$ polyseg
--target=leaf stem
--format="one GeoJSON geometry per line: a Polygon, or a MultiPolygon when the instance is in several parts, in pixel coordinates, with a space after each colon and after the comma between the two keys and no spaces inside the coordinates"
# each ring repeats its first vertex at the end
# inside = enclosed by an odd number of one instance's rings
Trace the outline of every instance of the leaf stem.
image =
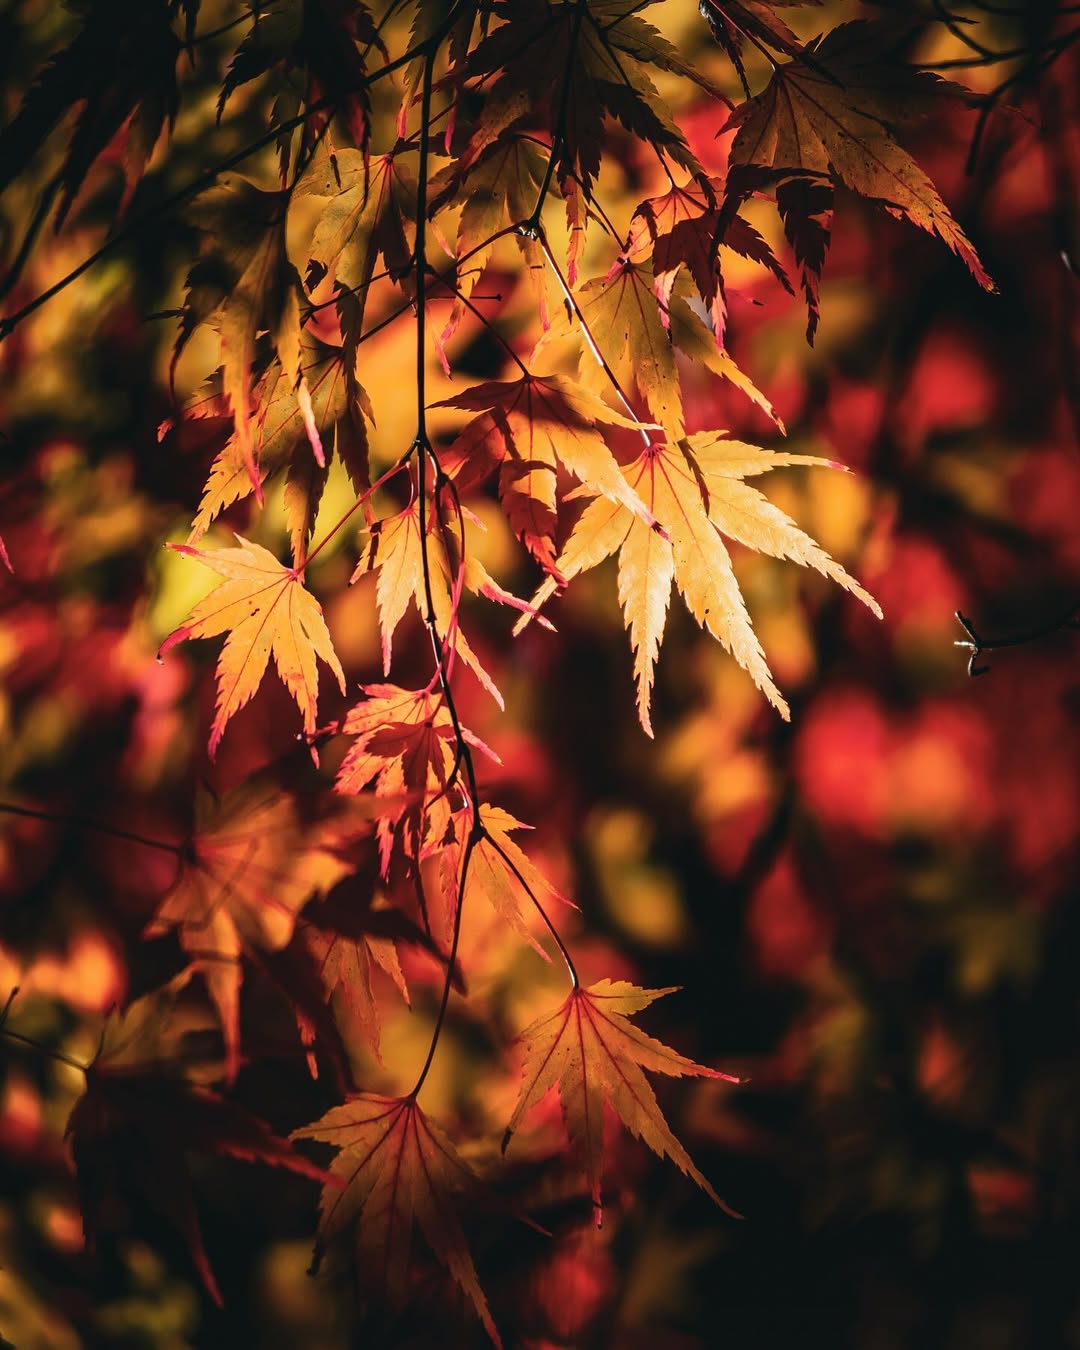
{"type": "Polygon", "coordinates": [[[580,980],[574,963],[568,949],[543,905],[512,859],[497,841],[485,830],[484,835],[495,850],[502,858],[526,893],[539,913],[556,945],[565,964],[571,981],[572,989],[580,988],[580,980]]]}
{"type": "Polygon", "coordinates": [[[543,208],[555,169],[555,164],[564,146],[574,63],[582,25],[586,11],[585,0],[577,0],[571,30],[558,107],[549,157],[533,210],[527,222],[535,229],[539,230],[543,208]]]}
{"type": "Polygon", "coordinates": [[[481,323],[484,327],[497,341],[524,376],[528,377],[531,373],[521,358],[491,320],[462,292],[455,279],[440,277],[433,269],[429,269],[433,278],[453,290],[462,303],[481,323]]]}
{"type": "Polygon", "coordinates": [[[408,451],[361,494],[321,541],[308,554],[304,564],[305,568],[309,565],[353,515],[359,509],[371,498],[373,494],[394,476],[405,468],[416,447],[410,447],[408,451]]]}
{"type": "Polygon", "coordinates": [[[447,971],[439,1007],[427,1053],[415,1085],[408,1096],[415,1100],[421,1090],[430,1070],[445,1021],[457,958],[461,930],[466,881],[473,850],[484,834],[474,805],[473,823],[466,841],[458,883],[453,929],[447,964],[447,971]]]}
{"type": "Polygon", "coordinates": [[[579,305],[559,267],[541,227],[537,227],[533,236],[537,241],[562,290],[564,297],[580,324],[583,336],[591,353],[605,374],[628,414],[638,425],[639,432],[646,447],[652,444],[651,437],[638,418],[637,414],[597,343],[579,305]]]}

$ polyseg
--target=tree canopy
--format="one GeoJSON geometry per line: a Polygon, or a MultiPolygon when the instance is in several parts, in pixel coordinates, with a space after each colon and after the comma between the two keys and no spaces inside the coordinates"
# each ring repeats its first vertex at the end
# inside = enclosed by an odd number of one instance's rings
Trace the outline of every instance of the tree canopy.
{"type": "Polygon", "coordinates": [[[1077,923],[1077,319],[1080,25],[1073,6],[741,0],[114,0],[22,1],[0,15],[9,88],[0,115],[0,401],[5,409],[0,514],[0,1082],[0,1342],[19,1346],[698,1346],[830,1338],[837,1345],[983,1346],[993,1318],[1021,1345],[1055,1345],[1077,1312],[1059,1257],[1075,1227],[1080,1096],[1068,941],[1077,923]]]}

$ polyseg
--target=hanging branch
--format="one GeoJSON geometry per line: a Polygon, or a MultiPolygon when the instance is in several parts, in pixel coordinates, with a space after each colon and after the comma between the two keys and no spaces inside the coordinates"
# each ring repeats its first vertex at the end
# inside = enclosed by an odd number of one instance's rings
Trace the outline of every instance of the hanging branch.
{"type": "Polygon", "coordinates": [[[967,649],[970,653],[967,668],[968,675],[974,677],[989,673],[990,666],[977,664],[979,657],[985,652],[1032,644],[1059,632],[1080,630],[1080,603],[1072,605],[1064,614],[1040,626],[1011,635],[993,638],[984,637],[976,631],[973,621],[958,610],[955,616],[968,635],[967,639],[954,641],[954,646],[967,649]]]}

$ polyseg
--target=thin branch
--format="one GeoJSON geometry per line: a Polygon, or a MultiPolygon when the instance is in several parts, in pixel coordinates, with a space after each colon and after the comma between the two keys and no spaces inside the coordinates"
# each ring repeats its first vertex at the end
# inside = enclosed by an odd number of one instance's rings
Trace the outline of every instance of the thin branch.
{"type": "Polygon", "coordinates": [[[445,285],[454,291],[458,298],[500,344],[506,353],[521,371],[524,376],[529,376],[530,372],[518,354],[494,324],[461,290],[456,281],[439,276],[432,268],[428,268],[431,278],[445,285]]]}
{"type": "Polygon", "coordinates": [[[30,1037],[11,1029],[7,1024],[8,1015],[15,1000],[20,991],[19,986],[15,986],[11,990],[3,1008],[0,1012],[0,1034],[7,1039],[32,1049],[38,1053],[87,1074],[90,1066],[63,1051],[49,1047],[30,1037]]]}
{"type": "Polygon", "coordinates": [[[578,0],[573,18],[560,96],[550,154],[532,213],[528,219],[532,228],[539,229],[543,207],[554,173],[556,160],[563,150],[569,111],[569,102],[572,85],[572,72],[582,25],[586,12],[585,0],[578,0]]]}
{"type": "Polygon", "coordinates": [[[415,256],[416,260],[416,431],[412,449],[418,452],[417,466],[419,533],[425,605],[425,621],[433,648],[437,674],[456,740],[457,753],[466,772],[471,822],[462,857],[452,935],[441,1001],[427,1054],[411,1096],[415,1098],[423,1086],[432,1063],[445,1020],[459,945],[467,877],[473,851],[482,834],[479,819],[479,802],[474,763],[466,742],[450,684],[446,651],[437,630],[427,532],[426,484],[430,457],[437,480],[440,469],[432,451],[426,425],[426,316],[428,269],[426,253],[427,194],[430,141],[429,121],[434,57],[434,49],[426,55],[422,79],[421,96],[415,256]]]}
{"type": "Polygon", "coordinates": [[[35,1039],[14,1031],[5,1025],[0,1027],[0,1033],[7,1039],[24,1045],[47,1057],[76,1069],[86,1074],[90,1066],[65,1052],[44,1045],[35,1039]]]}
{"type": "Polygon", "coordinates": [[[53,201],[63,181],[63,175],[59,172],[48,182],[43,190],[38,206],[28,226],[22,243],[8,271],[0,284],[0,299],[5,298],[17,283],[31,254],[37,236],[48,217],[53,201]]]}
{"type": "Polygon", "coordinates": [[[572,988],[577,989],[580,984],[579,976],[568,949],[547,912],[517,866],[500,845],[486,830],[484,836],[510,869],[527,894],[543,920],[561,955],[571,980],[572,988]]]}
{"type": "Polygon", "coordinates": [[[938,21],[959,41],[985,60],[992,61],[998,59],[997,54],[968,35],[960,25],[956,17],[946,7],[942,0],[931,0],[933,9],[938,21]]]}
{"type": "Polygon", "coordinates": [[[375,492],[394,476],[405,468],[416,447],[413,446],[361,494],[318,544],[308,554],[304,564],[305,568],[312,563],[317,556],[353,515],[359,509],[372,497],[375,492]]]}
{"type": "Polygon", "coordinates": [[[955,58],[931,62],[920,62],[910,68],[917,70],[931,71],[960,68],[971,68],[984,67],[1010,60],[1018,59],[1030,55],[1030,48],[1015,48],[1010,50],[966,57],[955,58]]]}
{"type": "Polygon", "coordinates": [[[967,639],[954,641],[954,646],[970,650],[967,670],[969,676],[974,677],[989,673],[989,665],[978,666],[977,661],[983,652],[1032,644],[1061,631],[1080,631],[1080,601],[1072,605],[1069,610],[1044,624],[1015,634],[989,639],[977,633],[972,620],[959,611],[955,612],[957,619],[968,635],[967,639]]]}
{"type": "Polygon", "coordinates": [[[258,11],[248,10],[232,20],[214,29],[201,33],[197,33],[184,43],[185,48],[189,50],[194,47],[211,41],[250,20],[257,20],[270,11],[258,11]]]}
{"type": "Polygon", "coordinates": [[[0,813],[41,820],[59,826],[72,826],[85,829],[181,857],[185,853],[182,845],[161,840],[111,826],[87,818],[38,810],[0,801],[0,813]]]}
{"type": "Polygon", "coordinates": [[[453,982],[453,973],[456,967],[458,949],[460,938],[466,881],[473,850],[484,834],[479,824],[479,816],[474,807],[472,827],[466,840],[458,884],[453,928],[447,964],[447,969],[440,1004],[425,1060],[415,1085],[409,1095],[414,1100],[422,1088],[432,1064],[444,1023],[453,982]]]}
{"type": "Polygon", "coordinates": [[[1019,70],[1003,81],[985,97],[979,114],[965,166],[965,172],[970,175],[974,171],[987,125],[997,105],[1009,89],[1029,78],[1035,78],[1043,73],[1075,42],[1080,38],[1080,25],[1032,54],[1031,60],[1025,63],[1019,70]]]}
{"type": "MultiPolygon", "coordinates": [[[[628,414],[638,425],[639,433],[647,447],[653,443],[647,429],[641,424],[633,407],[614,373],[599,347],[592,333],[579,305],[554,257],[542,228],[537,227],[531,237],[536,239],[559,284],[567,303],[577,318],[589,350],[605,374],[628,414]]],[[[527,227],[523,226],[522,233],[527,227]]]]}

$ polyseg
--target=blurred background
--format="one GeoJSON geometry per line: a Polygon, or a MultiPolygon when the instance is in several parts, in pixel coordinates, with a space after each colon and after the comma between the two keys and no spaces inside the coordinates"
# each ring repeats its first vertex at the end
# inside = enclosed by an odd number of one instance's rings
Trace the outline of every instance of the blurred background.
{"type": "MultiPolygon", "coordinates": [[[[586,981],[606,976],[681,988],[642,1018],[649,1031],[693,1058],[750,1078],[740,1089],[704,1082],[657,1085],[668,1118],[700,1168],[746,1220],[736,1223],[625,1134],[612,1132],[605,1228],[593,1229],[582,1181],[552,1135],[501,1166],[496,1147],[518,1087],[513,1035],[562,995],[557,976],[484,914],[467,924],[462,956],[471,998],[458,1002],[424,1097],[509,1208],[467,1223],[479,1272],[507,1344],[534,1347],[852,1346],[853,1350],[1043,1350],[1079,1346],[1080,1145],[1077,635],[1060,625],[1080,590],[1077,218],[1080,176],[1077,43],[1042,68],[1020,57],[945,70],[984,94],[1014,76],[967,166],[979,113],[959,106],[908,138],[1001,290],[986,296],[941,243],[840,192],[816,346],[805,345],[805,310],[762,271],[729,256],[730,349],[786,421],[790,448],[842,460],[855,472],[782,471],[765,484],[779,503],[880,599],[885,622],[791,566],[737,553],[746,601],[794,719],[782,724],[738,667],[673,603],[654,696],[655,743],[641,733],[613,567],[577,579],[549,611],[558,635],[532,627],[514,641],[505,612],[470,603],[463,622],[507,698],[503,713],[466,677],[459,688],[464,720],[503,760],[485,770],[486,796],[534,827],[529,855],[581,909],[557,914],[586,981]],[[990,673],[969,679],[957,609],[990,638],[1051,629],[1039,641],[982,655],[990,673]]],[[[348,1315],[348,1281],[308,1277],[317,1188],[301,1178],[200,1155],[191,1158],[196,1206],[226,1308],[207,1298],[181,1234],[150,1212],[88,1250],[63,1133],[84,1076],[49,1053],[92,1059],[108,1008],[153,991],[184,965],[175,938],[140,938],[173,879],[174,858],[79,821],[173,842],[184,836],[199,783],[225,790],[267,765],[300,761],[295,710],[273,677],[230,727],[213,768],[205,757],[217,643],[153,656],[213,580],[161,546],[185,538],[222,426],[180,421],[180,408],[216,363],[216,336],[203,333],[186,349],[172,399],[167,370],[194,230],[172,210],[110,253],[0,345],[0,529],[12,570],[0,570],[0,798],[50,818],[0,816],[0,1004],[16,986],[7,1039],[0,1057],[0,1334],[19,1350],[386,1345],[482,1343],[434,1273],[393,1338],[361,1340],[348,1315]]],[[[274,91],[246,85],[217,124],[214,104],[236,31],[199,43],[170,148],[159,145],[126,210],[135,219],[264,129],[274,91]]],[[[288,1001],[268,968],[245,973],[239,1100],[287,1134],[335,1101],[332,1081],[311,1079],[288,1001]]],[[[120,159],[104,155],[87,179],[59,235],[46,225],[5,305],[8,313],[54,283],[104,240],[126,189],[120,159]]],[[[439,966],[406,942],[400,952],[413,1007],[380,983],[381,1058],[355,1050],[365,1087],[407,1090],[426,1045],[441,978],[439,966]]],[[[360,544],[346,529],[309,572],[354,692],[382,675],[372,585],[345,586],[360,544]]],[[[77,30],[74,14],[45,0],[0,7],[4,116],[12,118],[33,71],[77,30]]],[[[374,466],[396,459],[411,415],[408,320],[365,347],[360,375],[375,404],[374,466]]],[[[719,427],[766,446],[777,433],[734,389],[691,367],[681,369],[690,429],[719,427]]],[[[965,32],[993,51],[1023,51],[1076,18],[1035,3],[1013,11],[956,5],[965,32]]],[[[0,258],[10,267],[71,134],[63,125],[0,200],[0,258]]],[[[476,290],[523,352],[539,334],[532,284],[509,247],[476,290]]],[[[620,230],[655,183],[649,155],[614,128],[599,195],[620,230]]],[[[726,167],[725,111],[684,81],[658,80],[694,150],[713,173],[726,167]]],[[[527,596],[539,578],[492,501],[477,497],[474,547],[500,583],[527,596]]],[[[692,5],[666,2],[648,16],[737,100],[738,81],[692,5]]],[[[500,375],[499,348],[466,322],[449,354],[459,381],[500,375]]],[[[241,505],[208,540],[224,546],[233,527],[276,549],[285,537],[280,488],[257,519],[241,505]]],[[[913,50],[925,62],[963,61],[971,51],[930,6],[913,50]]],[[[427,680],[426,634],[411,618],[395,639],[395,680],[427,680]]],[[[783,13],[804,38],[871,8],[830,3],[783,13]]],[[[606,272],[614,246],[594,231],[581,275],[606,272]]],[[[774,209],[762,201],[747,212],[784,257],[774,209]]],[[[224,2],[200,11],[206,33],[236,17],[224,2]]],[[[349,504],[344,481],[330,480],[327,522],[349,504]]],[[[347,706],[323,681],[322,723],[347,706]]],[[[272,150],[244,170],[273,186],[272,150]]],[[[396,92],[384,89],[375,116],[393,116],[396,92]]],[[[342,751],[329,746],[321,770],[328,782],[342,751]]],[[[754,88],[768,72],[747,53],[754,88]]]]}

